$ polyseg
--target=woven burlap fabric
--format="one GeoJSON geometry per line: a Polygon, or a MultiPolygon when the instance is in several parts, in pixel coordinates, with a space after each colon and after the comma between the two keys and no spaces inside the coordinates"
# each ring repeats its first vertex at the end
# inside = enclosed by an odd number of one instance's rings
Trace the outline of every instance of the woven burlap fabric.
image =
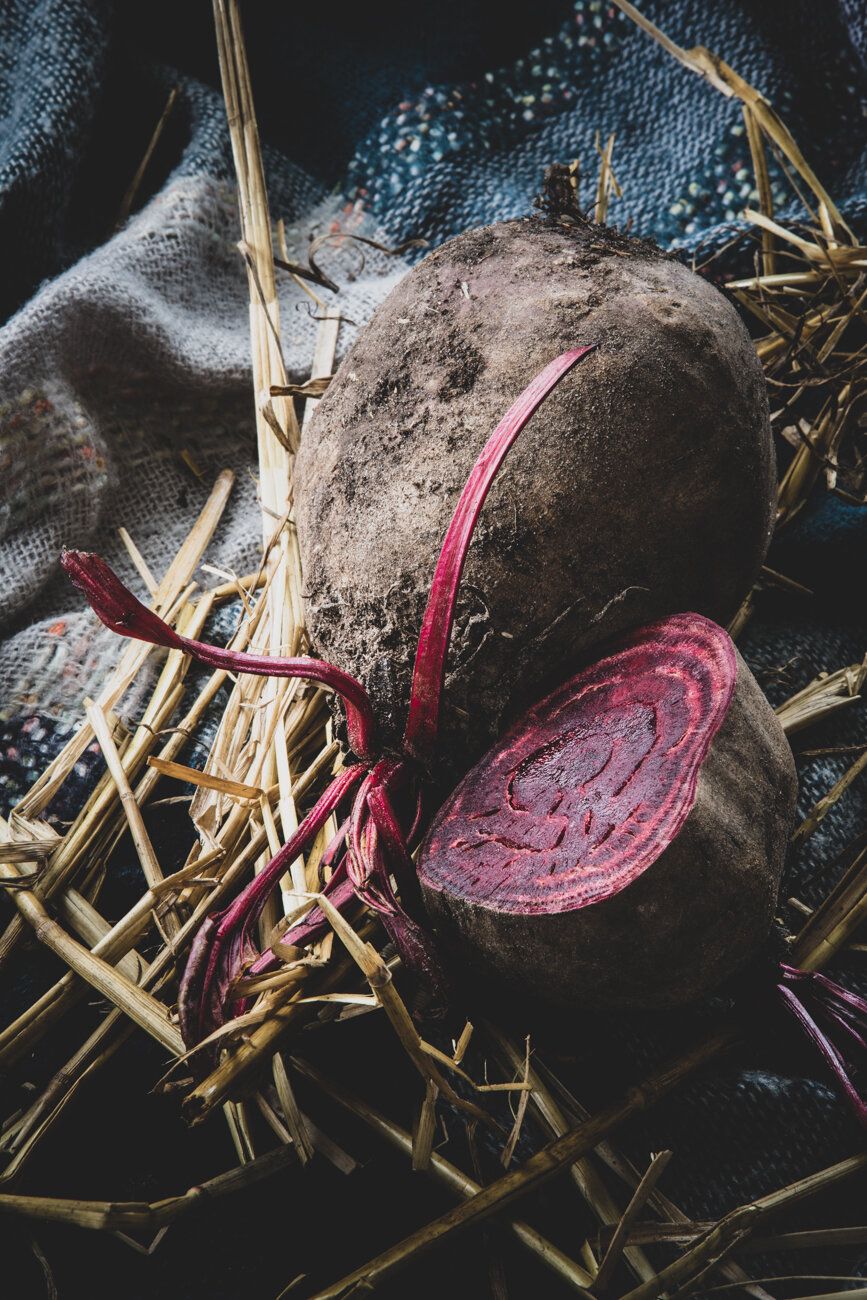
{"type": "MultiPolygon", "coordinates": [[[[212,40],[208,9],[174,13],[163,40],[148,8],[79,0],[7,0],[0,12],[0,226],[4,256],[0,342],[0,784],[5,807],[14,802],[79,721],[83,694],[95,694],[118,650],[57,569],[61,545],[99,550],[128,579],[136,579],[116,532],[124,524],[157,575],[165,569],[224,466],[236,471],[236,487],[207,559],[242,573],[257,565],[259,541],[245,276],[224,110],[217,89],[185,73],[208,62],[197,47],[212,40]],[[127,221],[115,229],[122,198],[174,85],[179,97],[127,221]]],[[[331,229],[436,242],[470,225],[527,212],[546,164],[579,156],[588,175],[596,174],[595,134],[616,131],[615,171],[624,191],[610,218],[701,257],[731,240],[752,184],[740,108],[671,60],[606,2],[549,3],[485,41],[498,17],[490,3],[421,4],[413,20],[378,44],[366,38],[363,17],[263,3],[249,16],[250,59],[263,122],[271,206],[300,261],[311,236],[331,229]],[[280,111],[291,68],[293,116],[280,111]],[[488,52],[509,44],[509,63],[501,67],[488,52]]],[[[629,1136],[634,1151],[674,1147],[665,1189],[691,1214],[711,1216],[861,1147],[861,1137],[818,1065],[779,1024],[743,1060],[694,1083],[629,1136]]],[[[701,42],[720,54],[773,101],[857,232],[867,237],[864,8],[853,0],[654,1],[643,10],[685,47],[701,42]]],[[[862,513],[819,492],[804,519],[775,542],[773,567],[813,588],[815,598],[767,597],[742,644],[747,660],[764,670],[775,702],[816,673],[859,661],[867,644],[867,623],[860,579],[867,548],[862,513]]],[[[789,868],[784,891],[814,905],[846,864],[846,846],[867,827],[865,791],[856,785],[789,868]]],[[[364,323],[405,267],[373,249],[322,254],[322,263],[341,285],[339,306],[350,322],[364,323]]],[[[683,1019],[606,1025],[612,1075],[635,1077],[684,1036],[683,1019]]],[[[299,382],[309,373],[317,324],[310,300],[287,277],[279,282],[286,369],[299,382]]],[[[801,810],[806,811],[852,760],[844,756],[801,761],[801,810]]],[[[810,735],[814,749],[867,742],[861,706],[810,735]]],[[[96,771],[95,756],[84,762],[60,812],[68,817],[96,771]]],[[[854,953],[836,966],[837,977],[867,992],[863,958],[854,953]]],[[[148,1274],[127,1294],[156,1295],[159,1263],[148,1274]]],[[[797,213],[775,172],[782,215],[797,213]]],[[[143,702],[136,694],[123,703],[133,721],[143,702]]],[[[212,1275],[209,1294],[237,1294],[212,1275]]],[[[856,1267],[851,1253],[836,1257],[836,1272],[856,1267]]],[[[741,244],[725,265],[745,271],[741,244]]],[[[341,353],[355,334],[349,324],[340,331],[341,353]]],[[[21,988],[3,991],[11,1015],[21,988]]]]}

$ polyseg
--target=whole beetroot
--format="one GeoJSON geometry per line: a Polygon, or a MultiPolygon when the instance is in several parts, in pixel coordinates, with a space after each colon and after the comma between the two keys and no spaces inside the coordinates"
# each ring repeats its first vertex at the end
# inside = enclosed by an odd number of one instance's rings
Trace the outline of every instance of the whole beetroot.
{"type": "Polygon", "coordinates": [[[775,477],[764,381],[749,335],[733,308],[714,287],[652,245],[564,216],[539,215],[466,232],[426,257],[385,300],[342,364],[305,435],[296,466],[297,521],[305,573],[308,622],[318,651],[366,683],[388,740],[397,743],[408,703],[415,647],[443,533],[471,468],[508,395],[521,389],[553,354],[585,342],[598,345],[579,376],[568,376],[531,422],[490,492],[469,556],[450,655],[443,721],[443,754],[464,768],[499,732],[504,714],[530,701],[541,682],[571,672],[577,654],[612,635],[673,612],[689,608],[725,624],[757,576],[771,533],[775,477]]]}

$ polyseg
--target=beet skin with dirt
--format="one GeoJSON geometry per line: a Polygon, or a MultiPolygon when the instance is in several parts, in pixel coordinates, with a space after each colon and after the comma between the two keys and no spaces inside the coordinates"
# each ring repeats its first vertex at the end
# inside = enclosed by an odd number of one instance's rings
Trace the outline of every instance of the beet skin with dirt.
{"type": "Polygon", "coordinates": [[[508,456],[482,512],[468,560],[451,647],[443,719],[442,755],[464,770],[501,731],[504,719],[532,701],[541,684],[563,679],[587,647],[666,614],[690,609],[724,624],[733,615],[758,573],[772,530],[775,471],[764,380],[752,341],[733,307],[712,285],[651,244],[566,218],[540,215],[467,232],[428,255],[384,301],[342,364],[305,435],[296,465],[297,521],[305,574],[307,616],[316,651],[365,682],[387,743],[398,743],[406,715],[417,639],[443,535],[477,455],[512,399],[557,353],[589,343],[596,349],[551,395],[508,456]]]}

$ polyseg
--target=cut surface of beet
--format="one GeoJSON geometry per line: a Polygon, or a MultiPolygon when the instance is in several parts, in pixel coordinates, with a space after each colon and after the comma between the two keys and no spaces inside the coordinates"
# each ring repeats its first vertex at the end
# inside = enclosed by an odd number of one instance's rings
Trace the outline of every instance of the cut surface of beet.
{"type": "Polygon", "coordinates": [[[648,625],[618,645],[613,652],[578,673],[524,715],[462,781],[438,814],[424,847],[418,872],[424,886],[499,912],[539,915],[583,908],[620,892],[645,872],[679,833],[695,802],[698,776],[709,748],[727,713],[739,670],[733,646],[725,631],[703,616],[682,613],[648,625]]]}

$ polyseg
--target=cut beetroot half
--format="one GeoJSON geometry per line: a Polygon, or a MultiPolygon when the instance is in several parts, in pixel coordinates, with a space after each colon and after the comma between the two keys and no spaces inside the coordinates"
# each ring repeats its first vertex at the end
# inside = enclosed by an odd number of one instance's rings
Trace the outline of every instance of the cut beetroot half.
{"type": "Polygon", "coordinates": [[[499,981],[563,1002],[585,1005],[652,1005],[684,1001],[713,986],[755,950],[770,924],[794,796],[795,776],[788,746],[770,707],[724,630],[702,616],[682,613],[644,627],[528,711],[462,781],[438,814],[422,849],[418,870],[426,906],[445,941],[453,931],[499,981]]]}

